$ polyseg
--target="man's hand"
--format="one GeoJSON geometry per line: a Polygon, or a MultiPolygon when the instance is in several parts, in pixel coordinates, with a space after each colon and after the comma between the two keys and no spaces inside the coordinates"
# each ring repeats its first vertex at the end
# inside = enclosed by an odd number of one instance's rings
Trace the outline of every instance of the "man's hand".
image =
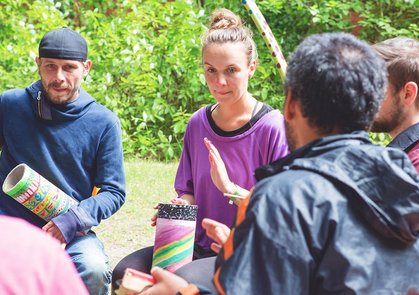
{"type": "Polygon", "coordinates": [[[214,240],[216,243],[211,243],[211,248],[214,252],[218,254],[221,248],[225,243],[231,231],[226,225],[211,219],[205,218],[204,218],[202,222],[202,226],[206,231],[207,236],[214,240]]]}
{"type": "Polygon", "coordinates": [[[49,221],[46,225],[42,227],[42,231],[43,230],[49,235],[53,237],[59,241],[62,245],[64,244],[65,246],[66,242],[66,241],[64,237],[58,227],[51,221],[49,221]]]}
{"type": "Polygon", "coordinates": [[[151,287],[140,294],[145,295],[152,295],[175,294],[182,288],[186,287],[189,284],[184,279],[170,272],[165,270],[158,267],[154,267],[151,271],[152,276],[154,277],[157,282],[151,287]]]}

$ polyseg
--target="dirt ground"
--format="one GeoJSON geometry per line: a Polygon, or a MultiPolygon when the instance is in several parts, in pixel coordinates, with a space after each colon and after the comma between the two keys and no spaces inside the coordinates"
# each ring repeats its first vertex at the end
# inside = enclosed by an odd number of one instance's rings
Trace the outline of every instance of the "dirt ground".
{"type": "Polygon", "coordinates": [[[111,269],[123,258],[127,255],[137,250],[147,246],[153,245],[154,239],[154,229],[146,222],[142,219],[128,219],[122,214],[117,213],[108,220],[102,222],[101,225],[94,230],[103,243],[110,260],[111,269]]]}

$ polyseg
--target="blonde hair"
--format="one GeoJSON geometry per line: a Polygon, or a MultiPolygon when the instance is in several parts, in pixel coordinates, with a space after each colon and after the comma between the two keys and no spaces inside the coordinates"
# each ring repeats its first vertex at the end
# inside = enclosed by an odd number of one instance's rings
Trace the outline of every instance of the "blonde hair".
{"type": "Polygon", "coordinates": [[[210,23],[208,24],[208,28],[202,37],[202,53],[207,46],[214,43],[223,44],[228,42],[235,43],[242,43],[246,51],[249,65],[252,60],[257,60],[257,49],[250,30],[245,26],[239,17],[229,10],[224,8],[215,10],[212,14],[210,23]]]}

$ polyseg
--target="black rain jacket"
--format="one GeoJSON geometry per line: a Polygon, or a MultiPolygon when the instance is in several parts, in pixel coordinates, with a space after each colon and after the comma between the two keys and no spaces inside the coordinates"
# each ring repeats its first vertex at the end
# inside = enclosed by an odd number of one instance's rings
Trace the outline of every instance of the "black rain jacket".
{"type": "Polygon", "coordinates": [[[217,264],[214,283],[220,293],[233,294],[407,294],[408,290],[419,289],[419,243],[417,239],[419,231],[419,178],[408,158],[402,151],[375,145],[370,142],[366,132],[355,132],[350,134],[329,136],[318,140],[294,152],[287,157],[257,170],[255,174],[259,180],[250,198],[242,202],[238,210],[236,225],[217,258],[217,264]]]}

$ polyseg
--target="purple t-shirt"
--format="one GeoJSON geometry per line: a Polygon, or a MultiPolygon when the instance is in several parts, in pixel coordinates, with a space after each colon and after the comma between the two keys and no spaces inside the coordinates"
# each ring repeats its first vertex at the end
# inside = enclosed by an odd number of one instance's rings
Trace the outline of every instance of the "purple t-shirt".
{"type": "Polygon", "coordinates": [[[408,152],[407,154],[412,162],[412,163],[415,167],[418,174],[419,174],[419,142],[417,142],[408,152]]]}
{"type": "Polygon", "coordinates": [[[220,136],[213,131],[206,115],[206,106],[193,114],[187,126],[184,138],[184,145],[175,181],[175,189],[179,197],[185,194],[190,194],[194,195],[198,210],[195,243],[206,250],[210,249],[211,240],[206,235],[201,225],[203,218],[210,218],[223,223],[231,227],[236,213],[237,206],[229,204],[229,200],[216,187],[213,183],[210,174],[210,166],[208,158],[208,151],[204,143],[204,137],[208,138],[218,150],[225,164],[230,180],[243,188],[250,190],[256,182],[252,172],[258,167],[283,157],[289,153],[285,133],[284,120],[282,114],[276,110],[272,110],[261,117],[252,127],[241,134],[229,137],[220,136]]]}

